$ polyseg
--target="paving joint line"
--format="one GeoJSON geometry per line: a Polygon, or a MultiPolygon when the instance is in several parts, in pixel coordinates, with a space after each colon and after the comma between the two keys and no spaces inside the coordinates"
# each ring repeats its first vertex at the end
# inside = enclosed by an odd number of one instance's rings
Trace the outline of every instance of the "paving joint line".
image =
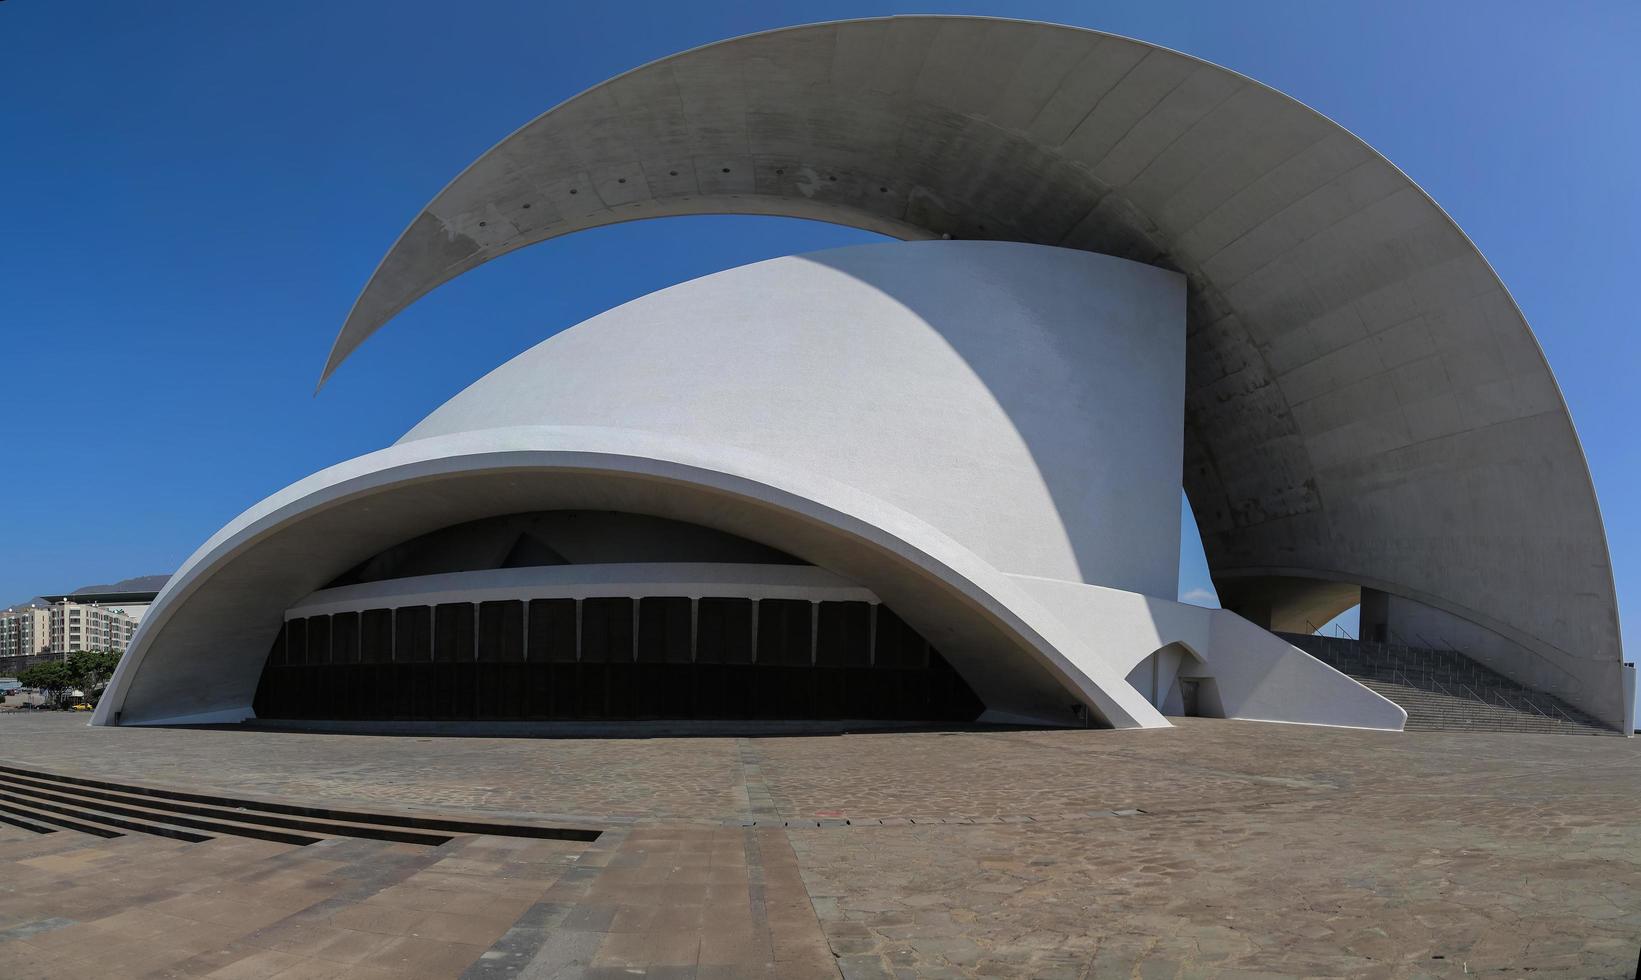
{"type": "Polygon", "coordinates": [[[767,780],[764,775],[761,756],[749,738],[741,737],[736,740],[742,776],[742,785],[747,798],[747,817],[762,826],[765,820],[771,821],[767,826],[774,826],[779,819],[779,810],[775,805],[767,780]]]}

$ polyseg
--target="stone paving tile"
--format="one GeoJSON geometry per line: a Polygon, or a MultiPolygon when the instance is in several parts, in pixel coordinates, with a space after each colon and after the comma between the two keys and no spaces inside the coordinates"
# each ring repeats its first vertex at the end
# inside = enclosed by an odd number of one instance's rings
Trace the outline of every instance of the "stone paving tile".
{"type": "Polygon", "coordinates": [[[141,780],[147,783],[329,804],[446,811],[474,809],[528,818],[593,816],[602,824],[621,819],[698,816],[702,813],[739,813],[744,807],[736,740],[679,738],[553,740],[555,764],[540,767],[541,740],[518,738],[363,737],[352,735],[145,728],[91,729],[79,718],[55,714],[0,716],[0,739],[27,737],[27,765],[58,773],[101,774],[113,780],[141,780]],[[119,750],[99,769],[97,745],[118,742],[119,750]],[[404,750],[415,748],[414,778],[406,778],[404,750]],[[264,749],[241,757],[249,733],[264,749]]]}
{"type": "Polygon", "coordinates": [[[191,845],[135,835],[102,841],[76,834],[87,860],[11,865],[23,874],[0,876],[0,914],[42,926],[0,932],[0,976],[11,976],[11,964],[25,964],[28,975],[90,977],[332,977],[336,976],[453,977],[474,961],[551,882],[551,877],[522,877],[519,868],[541,875],[570,867],[580,845],[550,840],[497,845],[486,838],[460,837],[440,849],[332,839],[306,848],[229,838],[191,845]],[[429,908],[404,908],[383,899],[420,896],[429,908]],[[467,872],[478,865],[495,872],[479,877],[467,872]],[[94,891],[101,902],[88,904],[86,890],[94,891]],[[507,854],[507,862],[478,860],[507,854]]]}
{"type": "Polygon", "coordinates": [[[549,977],[991,977],[1546,976],[1631,977],[1641,936],[1641,743],[1619,739],[1431,733],[1402,735],[1194,720],[1163,732],[989,731],[783,738],[595,740],[437,739],[217,731],[95,730],[45,717],[0,720],[9,755],[48,770],[338,805],[436,810],[549,820],[571,815],[613,829],[593,844],[463,837],[440,849],[343,839],[303,848],[224,839],[195,846],[151,838],[0,834],[0,976],[549,977]]]}

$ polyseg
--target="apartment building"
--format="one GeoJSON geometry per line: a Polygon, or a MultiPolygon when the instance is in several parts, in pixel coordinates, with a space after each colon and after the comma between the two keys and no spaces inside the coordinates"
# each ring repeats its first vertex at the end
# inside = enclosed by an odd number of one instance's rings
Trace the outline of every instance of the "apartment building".
{"type": "Polygon", "coordinates": [[[38,655],[50,650],[50,610],[30,604],[0,611],[0,658],[38,655]]]}
{"type": "Polygon", "coordinates": [[[137,630],[138,618],[122,607],[72,601],[67,597],[50,597],[56,600],[49,607],[49,646],[51,652],[65,655],[84,650],[124,650],[137,630]]]}

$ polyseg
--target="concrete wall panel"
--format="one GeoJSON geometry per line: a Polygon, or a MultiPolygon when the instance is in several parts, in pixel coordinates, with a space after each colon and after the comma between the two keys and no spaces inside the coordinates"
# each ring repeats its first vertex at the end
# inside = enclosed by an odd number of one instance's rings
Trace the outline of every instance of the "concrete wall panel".
{"type": "Polygon", "coordinates": [[[635,70],[545,113],[482,158],[427,206],[366,285],[325,366],[327,376],[362,340],[420,295],[488,259],[550,237],[633,217],[726,212],[821,218],[906,238],[1002,239],[1101,251],[1185,273],[1189,294],[1184,479],[1216,577],[1312,577],[1380,586],[1486,625],[1573,674],[1576,688],[1556,693],[1617,725],[1620,640],[1610,561],[1589,475],[1559,392],[1521,314],[1472,244],[1414,183],[1344,129],[1284,95],[1227,70],[1138,41],[1053,25],[959,17],[900,17],[791,28],[705,46],[635,70]],[[693,193],[651,182],[650,164],[689,145],[693,193]],[[598,198],[620,168],[641,168],[647,180],[625,184],[619,213],[598,198]],[[1455,461],[1439,481],[1420,473],[1425,453],[1455,461]],[[1330,391],[1339,396],[1326,411],[1301,405],[1330,391]],[[1407,489],[1393,508],[1380,492],[1397,482],[1407,489]],[[1433,356],[1415,375],[1397,369],[1433,356]]]}
{"type": "Polygon", "coordinates": [[[926,522],[844,484],[753,454],[627,430],[536,426],[418,439],[339,464],[276,493],[232,522],[197,551],[165,587],[132,643],[93,718],[93,724],[227,723],[248,717],[260,670],[287,609],[345,570],[391,544],[455,522],[536,509],[573,509],[592,506],[702,524],[792,553],[874,592],[934,644],[1001,718],[1070,724],[1070,703],[1086,704],[1096,717],[1118,727],[1161,727],[1167,724],[1102,658],[1077,652],[1084,642],[1004,575],[926,522]]]}
{"type": "Polygon", "coordinates": [[[1003,571],[1088,582],[1172,598],[1176,592],[1182,416],[1183,291],[1176,275],[1101,255],[1006,243],[928,242],[861,246],[757,263],[658,291],[558,334],[486,376],[418,424],[404,439],[528,424],[612,425],[730,446],[831,476],[921,517],[1003,571]]]}
{"type": "Polygon", "coordinates": [[[1230,611],[1202,607],[1093,586],[1016,576],[1015,581],[1084,640],[1077,656],[1093,656],[1125,675],[1131,687],[1166,713],[1178,714],[1182,709],[1173,682],[1176,677],[1212,680],[1215,692],[1214,713],[1229,718],[1401,731],[1407,717],[1402,708],[1230,611]]]}

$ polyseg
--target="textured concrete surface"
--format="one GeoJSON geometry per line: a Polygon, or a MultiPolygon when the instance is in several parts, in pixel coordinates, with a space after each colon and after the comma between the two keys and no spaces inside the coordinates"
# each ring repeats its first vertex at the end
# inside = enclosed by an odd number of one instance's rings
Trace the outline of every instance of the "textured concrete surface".
{"type": "Polygon", "coordinates": [[[527,474],[530,460],[511,455],[489,464],[462,458],[486,438],[537,448],[692,461],[716,471],[762,474],[762,485],[692,510],[691,523],[735,533],[841,575],[875,592],[944,653],[989,707],[1013,720],[1068,724],[1076,700],[1117,726],[1162,723],[1159,714],[1121,680],[1131,666],[1168,640],[1135,649],[1106,637],[1127,663],[1109,662],[1098,643],[1062,637],[1038,655],[1030,638],[1001,637],[955,607],[949,585],[894,589],[897,559],[949,543],[1003,589],[986,587],[986,604],[1012,606],[1001,574],[1065,579],[1176,599],[1184,344],[1184,283],[1173,272],[1086,252],[992,241],[871,244],[755,263],[661,290],[594,317],[514,358],[442,405],[392,448],[348,461],[273,494],[231,522],[174,575],[134,640],[98,719],[118,710],[127,723],[245,712],[283,614],[318,587],[392,546],[470,518],[549,509],[553,499],[597,510],[677,517],[689,474],[677,465],[649,482],[650,492],[573,493],[592,460],[571,451],[527,474]],[[488,464],[491,487],[447,492],[436,510],[417,505],[433,469],[476,471],[488,464]],[[785,506],[780,489],[793,494],[830,532],[818,548],[767,514],[785,506]],[[854,560],[835,561],[839,540],[854,538],[900,553],[869,560],[857,541],[854,560]],[[341,504],[369,510],[316,536],[341,504]],[[1077,677],[1070,685],[1045,675],[1066,664],[1077,677]],[[562,486],[515,492],[526,480],[562,486]]]}
{"type": "Polygon", "coordinates": [[[9,977],[316,977],[455,977],[502,937],[525,910],[573,864],[575,849],[560,843],[465,837],[439,848],[332,840],[305,847],[225,837],[193,845],[136,834],[105,841],[65,831],[41,837],[9,828],[0,837],[6,880],[0,899],[0,971],[9,977]]]}
{"type": "Polygon", "coordinates": [[[1475,246],[1412,180],[1338,124],[1245,76],[1144,42],[1057,25],[972,17],[911,16],[802,26],[711,44],[643,66],[577,95],[519,129],[471,165],[416,216],[364,289],[330,353],[326,376],[375,329],[425,292],[499,255],[586,228],[651,217],[712,213],[778,214],[834,221],[904,238],[998,239],[1102,252],[1183,272],[1189,286],[1184,481],[1222,597],[1254,591],[1276,612],[1304,609],[1322,623],[1355,600],[1317,580],[1386,590],[1481,625],[1519,647],[1501,670],[1618,724],[1618,615],[1606,541],[1586,463],[1558,387],[1518,307],[1475,246]]]}
{"type": "Polygon", "coordinates": [[[465,838],[439,849],[349,842],[343,858],[277,845],[0,838],[0,958],[12,975],[299,976],[426,976],[1265,977],[1632,976],[1641,942],[1641,743],[1613,738],[1369,733],[1193,719],[1165,732],[961,732],[789,738],[582,740],[441,739],[83,727],[75,717],[0,717],[5,758],[55,771],[311,802],[517,816],[567,815],[613,828],[594,845],[529,842],[530,856],[500,857],[493,839],[465,838]],[[202,905],[182,897],[207,887],[224,901],[202,905]],[[121,949],[144,968],[121,971],[121,949]]]}
{"type": "Polygon", "coordinates": [[[1003,572],[1096,584],[1171,599],[1177,597],[1178,508],[1166,505],[1181,476],[1186,298],[1182,277],[1153,267],[1076,250],[996,242],[894,242],[845,247],[753,263],[657,290],[558,333],[498,367],[427,415],[400,442],[498,427],[547,424],[625,428],[734,448],[804,471],[820,472],[924,519],[1003,572]]]}
{"type": "MultiPolygon", "coordinates": [[[[1158,727],[1184,654],[1211,716],[1400,729],[1401,709],[1230,613],[1176,602],[1185,299],[1178,275],[1105,255],[1014,243],[945,241],[867,245],[774,259],[703,277],[636,299],[536,345],[449,400],[392,447],[336,465],[274,493],[238,516],[189,559],[158,597],[94,716],[97,724],[236,722],[248,716],[267,653],[290,609],[328,600],[313,590],[430,532],[462,547],[463,568],[485,573],[482,525],[499,526],[533,511],[581,508],[690,521],[690,531],[728,533],[793,556],[871,591],[936,647],[986,706],[985,721],[1075,725],[1087,713],[1107,727],[1158,727]],[[1124,680],[1142,660],[1174,644],[1151,674],[1150,699],[1124,680]]],[[[603,575],[602,563],[590,571],[533,571],[537,597],[566,595],[550,584],[558,575],[603,575]]],[[[342,593],[380,595],[395,587],[377,581],[342,593]]],[[[422,591],[435,583],[413,578],[397,587],[422,591]]],[[[483,588],[478,578],[439,589],[483,588]]]]}
{"type": "Polygon", "coordinates": [[[1076,650],[1090,640],[1041,608],[1016,582],[928,522],[820,472],[804,470],[730,447],[623,429],[537,424],[417,439],[337,464],[277,492],[230,522],[184,564],[150,611],[92,717],[97,724],[222,723],[248,718],[262,666],[287,609],[349,568],[405,540],[448,526],[491,516],[594,507],[700,524],[780,548],[866,587],[907,618],[1001,715],[1071,724],[1077,700],[1114,726],[1167,724],[1110,663],[1089,657],[1074,665],[1061,650],[1076,650]]]}

